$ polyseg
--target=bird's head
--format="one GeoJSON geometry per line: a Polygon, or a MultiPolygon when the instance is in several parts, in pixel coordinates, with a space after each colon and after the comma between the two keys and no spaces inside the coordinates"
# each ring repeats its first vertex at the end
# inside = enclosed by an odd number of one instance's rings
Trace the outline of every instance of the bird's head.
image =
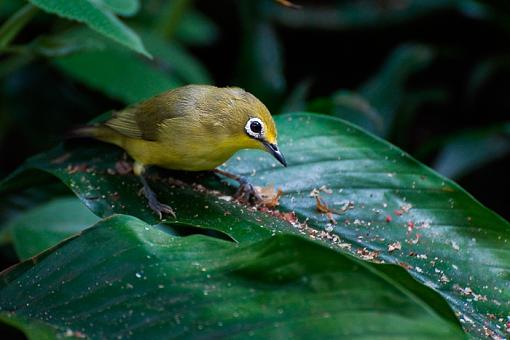
{"type": "Polygon", "coordinates": [[[287,166],[285,159],[278,146],[277,139],[277,131],[275,123],[269,111],[265,105],[253,95],[239,88],[228,88],[232,94],[232,106],[233,110],[232,114],[236,116],[236,122],[235,126],[238,143],[243,148],[247,148],[260,149],[266,151],[279,161],[283,166],[287,166]]]}

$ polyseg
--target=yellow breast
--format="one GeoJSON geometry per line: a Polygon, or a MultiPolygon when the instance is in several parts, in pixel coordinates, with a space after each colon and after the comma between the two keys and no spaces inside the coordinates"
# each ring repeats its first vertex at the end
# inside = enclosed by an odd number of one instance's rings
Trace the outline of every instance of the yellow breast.
{"type": "Polygon", "coordinates": [[[123,138],[121,147],[126,150],[131,157],[136,161],[145,165],[154,165],[169,169],[192,171],[201,171],[214,169],[227,161],[237,150],[247,147],[241,140],[232,140],[228,142],[224,140],[220,142],[211,139],[202,141],[201,143],[193,142],[186,138],[176,141],[155,142],[129,138],[123,138]]]}

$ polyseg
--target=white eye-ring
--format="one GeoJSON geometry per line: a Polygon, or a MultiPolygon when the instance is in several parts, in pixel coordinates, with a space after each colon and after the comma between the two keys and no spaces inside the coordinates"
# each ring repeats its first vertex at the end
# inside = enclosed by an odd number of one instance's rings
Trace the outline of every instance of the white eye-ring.
{"type": "Polygon", "coordinates": [[[245,130],[248,135],[256,139],[259,139],[264,136],[265,130],[263,122],[258,118],[250,118],[246,124],[245,126],[245,130]]]}

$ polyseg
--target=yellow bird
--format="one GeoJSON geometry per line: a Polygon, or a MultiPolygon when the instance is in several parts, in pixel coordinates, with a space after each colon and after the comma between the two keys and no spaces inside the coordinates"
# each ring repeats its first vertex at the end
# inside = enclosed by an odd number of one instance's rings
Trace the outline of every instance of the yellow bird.
{"type": "Polygon", "coordinates": [[[239,194],[256,196],[251,186],[241,177],[216,169],[240,149],[260,149],[269,152],[282,164],[286,166],[284,157],[277,145],[277,130],[270,113],[264,104],[253,95],[240,88],[234,87],[221,88],[207,85],[188,85],[168,91],[120,111],[114,113],[112,118],[105,122],[96,125],[84,126],[72,132],[77,137],[89,137],[121,147],[135,160],[133,171],[141,179],[144,194],[148,200],[149,205],[161,218],[163,213],[175,215],[171,207],[158,201],[156,195],[150,188],[143,175],[146,168],[153,165],[169,169],[191,171],[213,170],[220,174],[236,180],[240,183],[239,194]]]}

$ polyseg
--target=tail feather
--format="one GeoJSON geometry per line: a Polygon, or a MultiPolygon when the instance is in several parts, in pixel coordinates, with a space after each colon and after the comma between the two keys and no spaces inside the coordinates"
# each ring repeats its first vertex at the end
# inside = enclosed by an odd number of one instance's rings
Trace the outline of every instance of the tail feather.
{"type": "Polygon", "coordinates": [[[102,125],[83,125],[85,126],[80,126],[70,131],[66,135],[66,139],[85,138],[91,138],[106,142],[115,144],[119,145],[121,143],[121,139],[118,133],[117,133],[112,129],[106,126],[102,125]]]}

